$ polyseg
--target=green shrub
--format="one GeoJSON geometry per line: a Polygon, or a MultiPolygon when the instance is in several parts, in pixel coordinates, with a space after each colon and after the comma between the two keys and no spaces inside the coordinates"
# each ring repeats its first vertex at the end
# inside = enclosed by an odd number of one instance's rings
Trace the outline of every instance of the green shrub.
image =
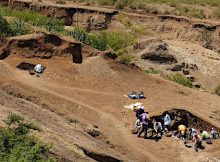
{"type": "Polygon", "coordinates": [[[0,15],[5,16],[10,16],[15,17],[29,23],[34,26],[46,27],[45,28],[49,31],[54,32],[59,32],[64,30],[64,23],[61,21],[55,18],[50,18],[46,16],[40,14],[32,11],[26,11],[28,10],[21,11],[11,10],[5,7],[0,6],[0,15]]]}
{"type": "Polygon", "coordinates": [[[35,125],[29,123],[25,123],[23,117],[20,116],[15,114],[10,114],[12,115],[9,115],[5,122],[8,126],[7,128],[0,128],[0,161],[5,162],[13,162],[17,161],[28,162],[32,161],[33,162],[50,162],[54,161],[49,156],[49,151],[51,147],[51,146],[40,143],[37,139],[32,136],[28,135],[29,131],[34,129],[35,130],[39,130],[38,127],[34,126],[35,125]]]}
{"type": "Polygon", "coordinates": [[[116,52],[116,54],[119,59],[119,60],[121,63],[129,65],[134,62],[135,58],[134,56],[130,54],[126,48],[123,48],[119,50],[116,52]]]}
{"type": "Polygon", "coordinates": [[[86,44],[91,46],[99,50],[103,51],[108,49],[112,49],[114,51],[133,45],[135,43],[135,39],[134,38],[131,34],[121,31],[107,31],[109,30],[99,32],[91,33],[86,32],[84,29],[77,28],[70,32],[71,37],[72,36],[79,41],[86,44]]]}
{"type": "Polygon", "coordinates": [[[215,94],[219,96],[220,96],[220,85],[216,87],[215,90],[215,94]]]}
{"type": "Polygon", "coordinates": [[[115,5],[116,9],[123,9],[123,8],[128,6],[129,2],[129,0],[117,0],[115,5]]]}
{"type": "Polygon", "coordinates": [[[178,5],[180,6],[178,6],[173,10],[173,14],[184,16],[192,17],[196,18],[200,18],[201,19],[206,18],[206,16],[204,12],[204,10],[195,8],[193,7],[189,7],[178,5]]]}
{"type": "Polygon", "coordinates": [[[9,35],[14,36],[26,34],[31,32],[30,31],[26,26],[25,23],[22,19],[18,19],[18,20],[13,21],[15,22],[10,22],[10,26],[11,34],[9,35]]]}
{"type": "Polygon", "coordinates": [[[170,74],[166,76],[167,79],[175,82],[184,86],[191,88],[193,88],[193,86],[192,82],[183,75],[178,73],[174,74],[170,74]]]}
{"type": "Polygon", "coordinates": [[[145,70],[145,73],[154,74],[158,74],[162,72],[160,71],[155,69],[151,67],[152,68],[150,68],[147,70],[145,70]]]}
{"type": "Polygon", "coordinates": [[[7,21],[0,15],[0,37],[4,37],[10,34],[11,30],[10,31],[10,27],[7,21]]]}

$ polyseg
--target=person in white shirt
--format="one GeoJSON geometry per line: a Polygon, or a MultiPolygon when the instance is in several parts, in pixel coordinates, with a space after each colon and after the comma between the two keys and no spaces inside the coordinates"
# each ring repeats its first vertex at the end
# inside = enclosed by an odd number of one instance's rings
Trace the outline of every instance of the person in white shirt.
{"type": "Polygon", "coordinates": [[[169,114],[167,113],[169,112],[166,112],[164,118],[164,127],[163,128],[165,132],[168,132],[170,128],[171,123],[171,119],[169,114]]]}
{"type": "Polygon", "coordinates": [[[153,137],[153,133],[154,131],[157,135],[158,138],[159,133],[161,137],[162,135],[162,126],[161,122],[154,122],[154,130],[152,131],[152,135],[153,137]]]}

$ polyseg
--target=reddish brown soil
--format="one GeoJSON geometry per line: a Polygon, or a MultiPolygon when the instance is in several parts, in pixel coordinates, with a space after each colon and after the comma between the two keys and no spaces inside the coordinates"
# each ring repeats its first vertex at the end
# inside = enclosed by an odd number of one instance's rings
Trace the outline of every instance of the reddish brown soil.
{"type": "Polygon", "coordinates": [[[77,146],[83,147],[97,153],[102,153],[120,159],[127,161],[162,161],[187,161],[191,159],[194,161],[201,161],[207,157],[214,158],[219,158],[219,141],[214,141],[214,145],[205,145],[206,149],[198,153],[195,152],[191,149],[185,147],[181,141],[176,141],[172,138],[164,137],[158,142],[150,140],[139,139],[130,133],[135,119],[133,111],[125,110],[122,106],[132,102],[122,96],[132,90],[143,91],[145,92],[147,99],[142,101],[151,115],[157,114],[169,109],[176,108],[181,108],[189,111],[219,128],[219,121],[214,118],[209,118],[214,111],[219,111],[220,100],[217,96],[192,90],[164,80],[159,77],[144,74],[142,71],[118,64],[111,60],[106,60],[99,56],[88,58],[84,60],[83,64],[75,65],[68,59],[54,57],[48,60],[29,58],[30,59],[12,55],[0,62],[1,70],[0,74],[1,100],[1,120],[11,111],[19,112],[28,119],[37,123],[43,128],[44,132],[38,135],[45,142],[50,141],[54,143],[54,149],[55,153],[68,159],[74,161],[84,161],[89,160],[77,146]],[[47,67],[45,73],[40,77],[31,76],[26,72],[14,68],[22,61],[33,63],[40,63],[47,67]],[[85,131],[88,126],[93,124],[97,124],[102,135],[100,138],[94,138],[88,135],[85,131]],[[69,123],[70,120],[77,120],[80,124],[69,123]]]}

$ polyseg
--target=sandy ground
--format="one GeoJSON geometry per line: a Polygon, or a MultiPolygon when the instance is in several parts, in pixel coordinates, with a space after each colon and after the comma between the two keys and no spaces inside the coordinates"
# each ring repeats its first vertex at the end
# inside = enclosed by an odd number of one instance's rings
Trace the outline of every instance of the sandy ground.
{"type": "Polygon", "coordinates": [[[0,62],[1,111],[1,118],[4,118],[9,112],[14,111],[18,112],[25,116],[26,118],[35,122],[43,128],[44,132],[39,134],[42,140],[54,143],[54,151],[64,157],[73,161],[86,161],[91,159],[85,156],[77,146],[81,146],[98,153],[102,153],[108,155],[127,161],[164,161],[203,161],[216,158],[220,160],[220,149],[219,141],[214,141],[214,145],[205,145],[206,149],[197,153],[190,149],[185,147],[181,141],[176,141],[172,138],[164,137],[158,142],[138,138],[130,133],[135,120],[134,113],[129,110],[125,110],[122,106],[133,102],[122,96],[133,90],[139,91],[144,90],[147,99],[142,101],[151,115],[159,113],[172,108],[183,108],[206,120],[219,128],[220,121],[215,118],[208,118],[213,115],[213,112],[220,111],[220,101],[218,96],[213,95],[192,90],[164,80],[158,76],[148,75],[137,69],[130,68],[124,65],[117,64],[111,60],[107,60],[99,56],[89,58],[84,60],[83,64],[79,65],[72,64],[71,61],[65,58],[53,58],[48,60],[34,59],[26,59],[11,55],[3,61],[0,62]],[[41,63],[47,67],[45,73],[40,77],[31,76],[26,72],[14,68],[22,61],[26,61],[32,63],[41,63]],[[88,135],[85,130],[88,126],[93,124],[97,124],[102,135],[100,138],[94,138],[88,135]],[[72,120],[78,119],[79,124],[69,123],[70,118],[72,120]]]}

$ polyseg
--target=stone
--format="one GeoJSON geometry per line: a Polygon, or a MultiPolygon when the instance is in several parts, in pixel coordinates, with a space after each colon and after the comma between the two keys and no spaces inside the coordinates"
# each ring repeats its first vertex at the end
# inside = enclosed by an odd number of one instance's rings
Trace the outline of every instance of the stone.
{"type": "Polygon", "coordinates": [[[142,59],[151,61],[156,63],[165,64],[170,64],[177,63],[177,62],[176,58],[172,55],[168,54],[167,52],[159,51],[151,51],[153,52],[148,52],[142,55],[141,58],[142,59]]]}
{"type": "Polygon", "coordinates": [[[182,72],[184,75],[189,75],[190,74],[189,70],[185,69],[183,69],[182,72]]]}

